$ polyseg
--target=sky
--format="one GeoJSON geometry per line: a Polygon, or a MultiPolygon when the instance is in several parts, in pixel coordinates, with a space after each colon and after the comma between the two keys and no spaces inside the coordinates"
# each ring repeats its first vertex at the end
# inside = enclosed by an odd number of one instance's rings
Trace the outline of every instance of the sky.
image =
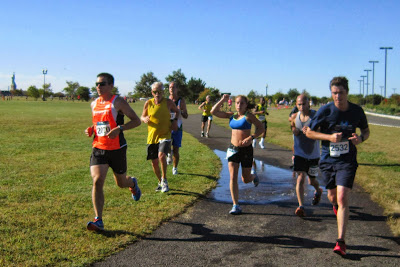
{"type": "MultiPolygon", "coordinates": [[[[14,72],[17,88],[26,90],[31,84],[41,89],[44,81],[51,84],[53,92],[61,92],[68,81],[78,82],[82,86],[92,87],[95,83],[97,73],[108,72],[115,76],[115,84],[122,95],[133,92],[135,85],[143,74],[151,71],[162,83],[174,71],[181,69],[188,81],[191,77],[204,81],[207,87],[216,87],[222,92],[229,92],[234,95],[245,94],[253,90],[261,94],[287,93],[289,89],[305,90],[313,96],[330,96],[329,81],[335,76],[346,76],[349,80],[350,94],[360,94],[361,75],[368,75],[370,95],[372,91],[372,72],[363,71],[374,67],[370,60],[376,60],[374,75],[375,93],[380,94],[384,85],[385,65],[385,51],[379,47],[394,47],[387,51],[387,96],[400,92],[400,20],[398,16],[400,0],[354,0],[350,1],[336,0],[313,1],[277,0],[246,1],[226,0],[180,1],[176,0],[160,1],[151,0],[141,1],[105,1],[101,0],[37,1],[2,0],[0,15],[0,90],[9,90],[14,72]],[[41,74],[44,67],[48,70],[47,75],[41,74]]],[[[367,82],[365,77],[364,94],[367,90],[367,82]]]]}

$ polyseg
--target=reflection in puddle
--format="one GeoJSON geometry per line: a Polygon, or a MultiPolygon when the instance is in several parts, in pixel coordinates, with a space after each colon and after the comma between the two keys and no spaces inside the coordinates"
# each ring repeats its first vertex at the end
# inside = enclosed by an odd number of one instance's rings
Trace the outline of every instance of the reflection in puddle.
{"type": "MultiPolygon", "coordinates": [[[[252,183],[244,184],[241,179],[241,168],[239,168],[239,202],[249,204],[263,204],[290,199],[296,196],[295,189],[296,183],[296,179],[292,177],[292,171],[290,170],[280,168],[265,164],[263,162],[256,159],[256,168],[257,174],[260,180],[260,184],[256,188],[252,183]]],[[[211,193],[211,197],[218,201],[232,203],[229,186],[230,177],[228,167],[228,162],[226,158],[226,151],[214,150],[215,154],[220,157],[222,164],[222,169],[217,187],[211,193]]],[[[305,195],[312,194],[314,189],[306,181],[307,187],[306,185],[305,195]]]]}

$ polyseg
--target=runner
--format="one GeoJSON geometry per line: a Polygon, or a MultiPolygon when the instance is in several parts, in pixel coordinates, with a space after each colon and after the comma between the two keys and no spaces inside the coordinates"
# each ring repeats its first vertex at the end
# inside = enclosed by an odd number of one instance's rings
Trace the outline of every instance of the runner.
{"type": "Polygon", "coordinates": [[[298,173],[297,179],[296,192],[299,206],[294,213],[301,218],[307,215],[304,209],[304,189],[306,176],[308,176],[309,185],[310,183],[315,189],[314,197],[311,205],[316,205],[320,202],[322,191],[316,178],[318,175],[318,165],[320,154],[320,142],[307,138],[303,132],[310,124],[311,119],[315,116],[316,111],[310,109],[308,98],[306,95],[302,94],[297,97],[296,103],[299,112],[292,114],[291,127],[294,138],[294,166],[293,171],[298,173]]]}
{"type": "Polygon", "coordinates": [[[97,77],[96,87],[99,97],[91,103],[93,125],[85,130],[86,135],[90,137],[94,134],[93,145],[93,149],[90,160],[90,170],[93,181],[92,192],[92,199],[95,215],[94,222],[87,222],[87,230],[100,231],[104,230],[104,225],[102,219],[102,215],[104,203],[104,198],[103,187],[109,167],[113,170],[114,178],[118,186],[122,188],[129,187],[134,200],[138,201],[142,195],[137,182],[137,179],[126,175],[127,167],[126,157],[127,145],[123,132],[136,127],[141,124],[140,120],[136,114],[129,105],[121,96],[111,94],[114,86],[114,78],[111,74],[105,73],[99,73],[97,77]],[[124,125],[124,114],[131,120],[124,125]]]}
{"type": "Polygon", "coordinates": [[[207,95],[206,97],[206,101],[202,103],[199,107],[199,109],[203,111],[202,116],[201,136],[202,137],[204,137],[204,131],[205,123],[208,121],[207,131],[205,136],[208,138],[209,137],[209,133],[211,126],[212,120],[212,116],[211,112],[212,104],[210,101],[211,99],[210,95],[207,95]]]}
{"type": "MultiPolygon", "coordinates": [[[[171,82],[169,86],[169,99],[171,99],[179,110],[179,113],[177,122],[178,126],[178,130],[171,133],[172,139],[172,153],[169,153],[167,159],[167,164],[170,165],[173,161],[173,165],[172,174],[174,175],[178,174],[178,170],[177,170],[179,162],[180,157],[179,152],[181,145],[183,131],[182,130],[182,117],[186,119],[188,118],[188,115],[185,101],[182,97],[178,97],[178,88],[175,82],[171,82]]],[[[175,112],[171,112],[171,119],[174,119],[175,112]]]]}
{"type": "Polygon", "coordinates": [[[230,112],[225,112],[220,110],[221,105],[229,99],[229,94],[224,94],[220,101],[214,105],[211,111],[212,114],[220,118],[225,118],[230,120],[229,124],[232,129],[231,143],[227,151],[227,156],[230,175],[230,188],[233,206],[229,213],[234,215],[243,213],[238,201],[239,196],[238,177],[239,163],[241,163],[242,171],[242,181],[245,183],[253,182],[255,186],[258,186],[259,180],[256,174],[251,174],[251,169],[253,161],[253,153],[252,140],[261,135],[264,131],[262,123],[251,113],[248,111],[253,107],[248,103],[248,99],[244,96],[237,96],[235,100],[236,113],[230,112]],[[254,123],[256,127],[256,132],[251,136],[251,127],[254,123]]]}
{"type": "Polygon", "coordinates": [[[152,94],[155,97],[145,102],[141,119],[143,122],[148,124],[147,153],[147,160],[151,160],[153,170],[158,180],[158,185],[155,191],[168,192],[169,190],[166,173],[167,168],[166,155],[170,153],[171,141],[171,130],[178,130],[177,123],[177,119],[179,111],[173,101],[170,99],[163,97],[163,84],[160,82],[156,82],[151,85],[152,94]],[[175,117],[171,120],[170,111],[175,112],[175,117]],[[160,168],[159,163],[161,163],[161,171],[160,168]]]}
{"type": "Polygon", "coordinates": [[[328,191],[328,197],[333,206],[333,210],[337,216],[338,232],[338,239],[334,248],[334,252],[342,256],[346,255],[345,235],[349,216],[349,195],[351,191],[358,166],[357,159],[357,150],[356,146],[367,140],[370,134],[367,119],[363,110],[361,107],[348,101],[348,94],[349,90],[347,77],[334,77],[330,83],[330,88],[333,101],[319,109],[315,117],[312,119],[310,128],[305,129],[307,137],[317,140],[322,140],[322,150],[320,162],[320,169],[328,191]],[[356,132],[356,127],[361,130],[360,136],[356,132]]]}
{"type": "MultiPolygon", "coordinates": [[[[264,142],[266,136],[267,128],[267,124],[266,115],[270,115],[269,114],[267,111],[267,106],[264,97],[260,97],[260,102],[256,107],[253,113],[254,114],[255,114],[257,118],[264,126],[264,132],[259,143],[261,149],[265,149],[264,142]]],[[[258,140],[254,139],[252,144],[254,149],[256,146],[257,141],[258,140]]]]}

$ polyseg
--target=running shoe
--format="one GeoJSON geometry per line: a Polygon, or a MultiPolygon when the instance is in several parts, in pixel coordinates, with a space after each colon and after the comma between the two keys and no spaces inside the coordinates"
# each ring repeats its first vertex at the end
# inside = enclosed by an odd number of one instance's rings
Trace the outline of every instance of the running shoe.
{"type": "Polygon", "coordinates": [[[261,141],[259,143],[261,149],[265,149],[264,143],[261,141]]]}
{"type": "Polygon", "coordinates": [[[306,215],[304,208],[304,207],[301,206],[297,208],[295,212],[296,215],[300,217],[305,217],[306,215]]]}
{"type": "Polygon", "coordinates": [[[259,184],[259,178],[257,174],[255,172],[254,174],[255,176],[252,182],[256,188],[259,184]]]}
{"type": "Polygon", "coordinates": [[[104,231],[104,225],[102,219],[99,219],[95,218],[93,222],[88,222],[87,225],[87,230],[94,231],[104,231]]]}
{"type": "Polygon", "coordinates": [[[169,188],[168,183],[166,179],[162,179],[161,186],[162,187],[161,192],[168,192],[169,190],[169,188]]]}
{"type": "Polygon", "coordinates": [[[229,213],[233,215],[238,215],[242,213],[242,210],[239,205],[233,205],[233,206],[229,213]]]}
{"type": "Polygon", "coordinates": [[[175,167],[173,167],[172,172],[173,175],[177,175],[178,173],[177,168],[175,167]]]}
{"type": "Polygon", "coordinates": [[[140,199],[141,195],[141,191],[138,185],[137,180],[136,178],[132,177],[131,177],[133,182],[135,185],[135,187],[129,187],[130,190],[132,194],[132,198],[136,201],[138,201],[140,199]]]}
{"type": "Polygon", "coordinates": [[[256,148],[257,140],[255,139],[254,138],[252,144],[253,148],[256,148]]]}
{"type": "Polygon", "coordinates": [[[312,205],[318,205],[321,199],[322,193],[323,192],[322,188],[321,189],[320,187],[318,191],[320,192],[315,191],[314,196],[312,201],[312,205]]]}
{"type": "Polygon", "coordinates": [[[201,135],[201,137],[204,137],[204,132],[202,132],[201,135]]]}
{"type": "Polygon", "coordinates": [[[347,255],[346,254],[346,246],[344,241],[342,240],[337,240],[336,246],[335,246],[333,250],[335,254],[336,253],[340,255],[343,256],[347,255]]]}
{"type": "Polygon", "coordinates": [[[206,138],[210,138],[209,137],[208,131],[205,135],[206,138]]]}
{"type": "Polygon", "coordinates": [[[168,153],[167,158],[167,165],[171,165],[173,161],[172,156],[172,154],[170,153],[168,153]]]}
{"type": "Polygon", "coordinates": [[[158,185],[155,191],[158,192],[162,190],[162,188],[161,183],[158,183],[158,185]]]}
{"type": "Polygon", "coordinates": [[[335,215],[337,216],[338,206],[336,203],[334,206],[333,204],[333,210],[335,215]]]}

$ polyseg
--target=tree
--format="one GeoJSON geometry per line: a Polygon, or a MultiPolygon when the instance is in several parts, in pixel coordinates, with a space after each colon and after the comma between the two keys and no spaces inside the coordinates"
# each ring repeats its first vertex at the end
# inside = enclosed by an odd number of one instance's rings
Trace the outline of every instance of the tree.
{"type": "Polygon", "coordinates": [[[289,89],[288,93],[287,93],[289,100],[291,100],[296,101],[296,100],[298,96],[299,95],[300,95],[299,91],[295,88],[293,89],[289,89]]]}
{"type": "Polygon", "coordinates": [[[152,96],[151,91],[151,86],[154,82],[158,82],[159,80],[154,76],[153,72],[148,72],[142,75],[139,82],[136,82],[136,84],[134,88],[134,94],[140,97],[150,97],[152,96]]]}
{"type": "Polygon", "coordinates": [[[64,93],[65,92],[67,96],[71,96],[72,97],[76,95],[76,91],[80,86],[78,82],[68,81],[66,81],[67,85],[68,86],[63,89],[64,93]]]}
{"type": "Polygon", "coordinates": [[[273,103],[277,104],[280,101],[284,98],[288,97],[287,96],[281,92],[279,92],[275,93],[273,96],[272,94],[272,99],[273,103]]]}
{"type": "Polygon", "coordinates": [[[257,98],[258,99],[263,96],[257,92],[253,90],[252,90],[248,93],[247,97],[251,102],[255,103],[257,98]]]}
{"type": "Polygon", "coordinates": [[[92,97],[97,98],[98,96],[97,90],[96,86],[94,86],[89,90],[91,90],[92,96],[92,97]]]}
{"type": "Polygon", "coordinates": [[[36,99],[34,100],[37,100],[40,96],[39,90],[36,88],[37,87],[33,85],[31,86],[27,89],[28,96],[30,96],[36,99]]]}
{"type": "Polygon", "coordinates": [[[90,89],[87,87],[81,86],[76,90],[76,94],[80,96],[80,98],[86,101],[88,101],[90,98],[90,89]]]}
{"type": "MultiPolygon", "coordinates": [[[[190,95],[189,96],[185,96],[189,102],[193,102],[197,99],[198,99],[201,92],[204,91],[206,83],[204,82],[200,79],[196,79],[192,77],[191,78],[187,84],[187,88],[190,95]]],[[[178,93],[182,96],[183,96],[181,92],[178,93]]]]}
{"type": "Polygon", "coordinates": [[[210,95],[212,103],[213,102],[214,102],[220,98],[221,98],[221,92],[220,94],[219,89],[212,87],[208,88],[204,88],[206,89],[204,91],[200,93],[199,98],[198,98],[200,102],[202,102],[206,100],[206,96],[209,95],[210,95]]]}
{"type": "Polygon", "coordinates": [[[116,88],[115,85],[112,90],[112,94],[115,95],[119,95],[119,91],[117,86],[116,88]]]}
{"type": "Polygon", "coordinates": [[[164,85],[165,89],[168,89],[169,83],[174,82],[175,82],[179,89],[180,95],[185,97],[185,98],[189,97],[190,99],[191,95],[190,92],[189,92],[187,87],[186,78],[184,74],[182,73],[181,69],[176,70],[178,71],[173,71],[172,74],[173,75],[169,75],[165,78],[168,83],[164,85]]]}

